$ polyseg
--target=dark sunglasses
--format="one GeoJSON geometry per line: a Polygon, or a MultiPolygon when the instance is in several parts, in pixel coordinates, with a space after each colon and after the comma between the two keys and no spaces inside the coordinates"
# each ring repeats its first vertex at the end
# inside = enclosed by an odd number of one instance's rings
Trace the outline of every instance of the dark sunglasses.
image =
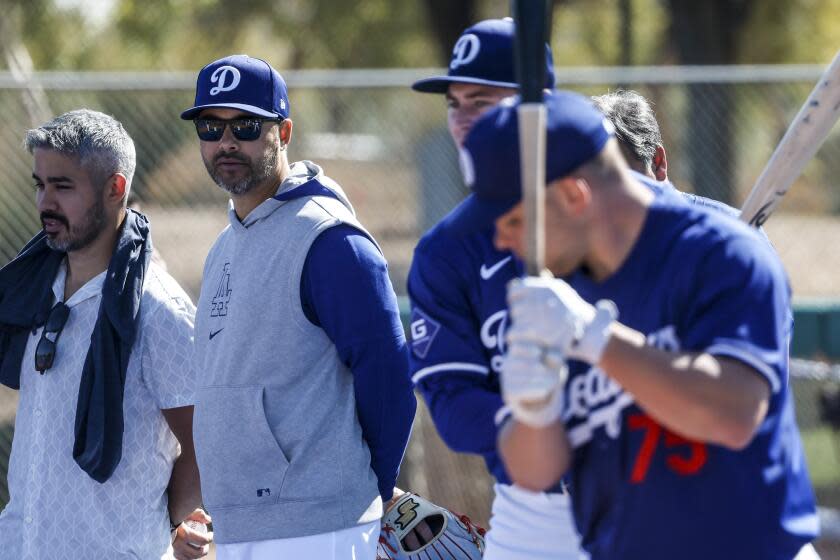
{"type": "Polygon", "coordinates": [[[222,138],[226,126],[230,126],[233,135],[237,140],[244,141],[253,141],[259,138],[261,134],[262,124],[265,122],[281,122],[286,119],[251,117],[224,120],[218,119],[206,119],[198,118],[193,121],[195,125],[198,136],[200,140],[213,142],[218,141],[222,138]]]}
{"type": "Polygon", "coordinates": [[[45,324],[35,352],[35,367],[42,375],[48,369],[52,367],[54,362],[57,344],[58,339],[69,317],[70,309],[64,302],[58,302],[50,311],[45,324]],[[53,339],[48,338],[47,334],[55,334],[53,339]]]}

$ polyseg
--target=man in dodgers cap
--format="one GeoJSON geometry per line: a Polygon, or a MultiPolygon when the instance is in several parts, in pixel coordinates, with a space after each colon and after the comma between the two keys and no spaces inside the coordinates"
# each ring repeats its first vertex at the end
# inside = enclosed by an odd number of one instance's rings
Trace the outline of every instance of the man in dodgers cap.
{"type": "Polygon", "coordinates": [[[200,375],[195,418],[195,440],[205,506],[212,513],[219,560],[293,558],[343,559],[375,558],[384,503],[390,502],[416,407],[407,369],[406,344],[385,260],[377,243],[356,217],[353,207],[340,186],[312,161],[289,162],[287,154],[293,131],[286,82],[266,61],[238,54],[213,62],[199,72],[194,105],[181,116],[194,121],[205,166],[217,185],[230,194],[229,222],[207,256],[196,318],[196,351],[200,375]]]}
{"type": "MultiPolygon", "coordinates": [[[[522,273],[521,263],[507,250],[498,251],[493,245],[493,225],[465,236],[458,233],[459,206],[422,237],[415,251],[407,283],[412,306],[410,362],[413,380],[425,399],[441,438],[455,451],[481,455],[496,482],[485,556],[486,560],[527,559],[577,560],[579,554],[578,538],[573,525],[569,499],[561,482],[543,492],[533,493],[513,485],[497,452],[495,417],[503,405],[499,389],[499,367],[505,351],[504,333],[507,322],[505,284],[522,273]]],[[[454,46],[447,74],[419,80],[411,86],[415,91],[445,95],[449,133],[459,148],[474,122],[503,99],[517,92],[514,61],[514,22],[507,18],[481,21],[465,29],[454,46]]],[[[554,87],[554,74],[550,49],[547,44],[546,88],[554,87]]]]}

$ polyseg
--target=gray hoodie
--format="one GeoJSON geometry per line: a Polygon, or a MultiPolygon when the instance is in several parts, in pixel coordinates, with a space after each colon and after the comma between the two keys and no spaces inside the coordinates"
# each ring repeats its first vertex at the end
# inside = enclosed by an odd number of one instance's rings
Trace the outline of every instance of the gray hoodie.
{"type": "Polygon", "coordinates": [[[280,185],[277,194],[290,200],[267,199],[240,222],[230,205],[230,223],[215,242],[205,264],[195,328],[199,384],[195,406],[194,433],[204,502],[213,517],[216,542],[227,543],[297,537],[334,531],[377,520],[383,513],[375,475],[370,465],[370,453],[357,418],[351,371],[340,361],[335,347],[321,328],[315,326],[305,317],[300,300],[301,273],[309,248],[319,233],[344,222],[365,232],[341,188],[309,161],[294,163],[291,176],[280,185]],[[323,188],[333,196],[317,194],[323,188]]]}

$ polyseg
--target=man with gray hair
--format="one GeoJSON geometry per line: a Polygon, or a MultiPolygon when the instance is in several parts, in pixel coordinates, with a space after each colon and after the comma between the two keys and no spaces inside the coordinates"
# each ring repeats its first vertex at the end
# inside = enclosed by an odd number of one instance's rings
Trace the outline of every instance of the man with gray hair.
{"type": "MultiPolygon", "coordinates": [[[[190,516],[201,518],[199,482],[192,441],[192,410],[195,373],[191,361],[194,307],[177,282],[150,260],[152,247],[147,218],[126,206],[136,159],[133,141],[118,121],[102,113],[83,109],[66,113],[26,133],[24,147],[34,156],[33,175],[36,203],[43,228],[0,273],[0,382],[21,392],[8,474],[10,501],[0,516],[0,540],[3,558],[172,558],[169,525],[190,516]]],[[[178,542],[178,558],[197,558],[206,554],[206,542],[178,542]]]]}
{"type": "MultiPolygon", "coordinates": [[[[594,106],[608,118],[615,130],[615,135],[620,150],[631,170],[660,182],[659,189],[674,189],[668,178],[668,161],[659,126],[650,101],[635,91],[619,89],[615,91],[590,98],[594,106]]],[[[681,195],[693,204],[710,207],[737,218],[739,214],[738,210],[722,202],[680,190],[681,195]]],[[[766,240],[766,233],[760,228],[760,232],[766,240]]]]}
{"type": "Polygon", "coordinates": [[[651,104],[647,99],[635,91],[619,89],[613,92],[591,97],[593,103],[613,124],[620,149],[631,169],[660,181],[667,181],[667,159],[659,126],[651,104]]]}

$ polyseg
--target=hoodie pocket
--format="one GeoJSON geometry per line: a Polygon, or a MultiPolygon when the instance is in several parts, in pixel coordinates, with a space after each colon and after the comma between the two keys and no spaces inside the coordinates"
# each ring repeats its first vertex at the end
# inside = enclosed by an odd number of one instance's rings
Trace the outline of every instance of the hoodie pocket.
{"type": "Polygon", "coordinates": [[[238,387],[207,387],[199,391],[195,405],[194,432],[195,449],[201,474],[201,485],[204,502],[209,509],[242,506],[266,505],[278,502],[289,462],[268,425],[263,404],[264,387],[260,386],[238,387]]]}

